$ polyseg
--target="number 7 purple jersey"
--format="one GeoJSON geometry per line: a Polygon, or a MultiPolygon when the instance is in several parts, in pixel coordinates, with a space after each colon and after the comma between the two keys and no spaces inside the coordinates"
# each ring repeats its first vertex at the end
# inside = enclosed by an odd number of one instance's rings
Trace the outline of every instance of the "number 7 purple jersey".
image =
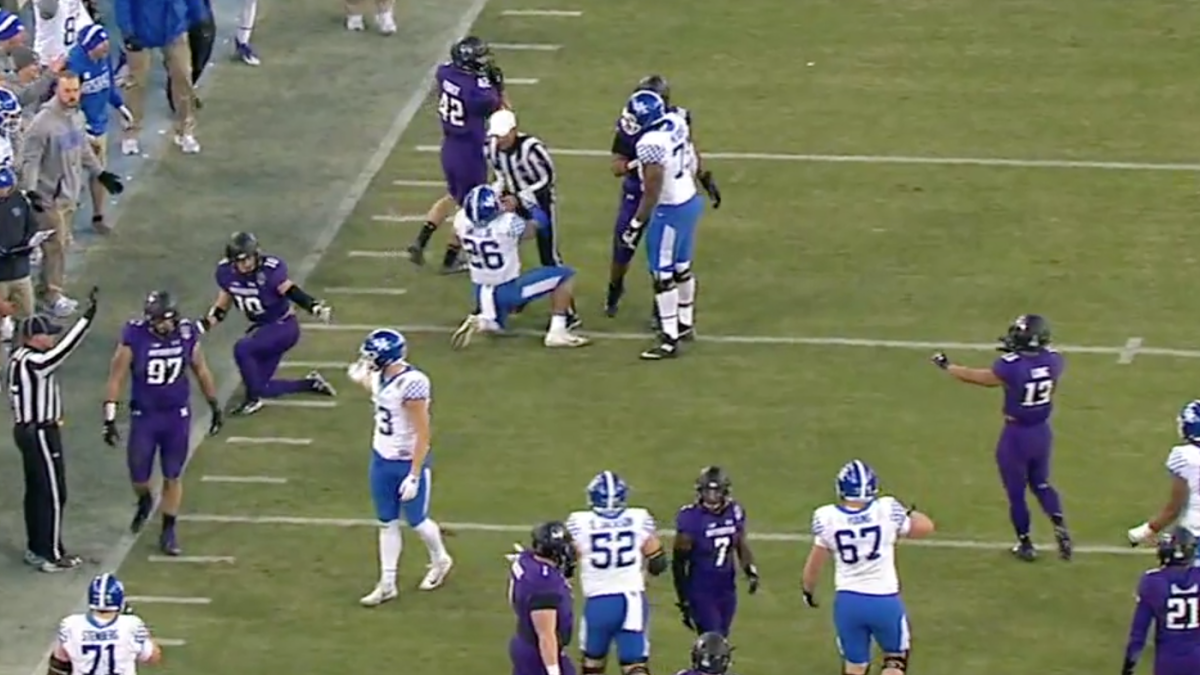
{"type": "Polygon", "coordinates": [[[1008,353],[998,358],[992,366],[992,372],[1003,382],[1005,390],[1003,412],[1006,418],[1022,425],[1034,425],[1048,422],[1053,409],[1053,398],[1057,384],[1064,370],[1064,361],[1059,353],[1051,349],[1032,353],[1008,353]]]}
{"type": "Polygon", "coordinates": [[[288,279],[288,266],[281,258],[270,255],[262,255],[257,269],[245,274],[238,272],[233,261],[222,260],[216,268],[215,279],[218,286],[232,297],[234,307],[245,315],[248,321],[257,326],[275,323],[286,317],[290,311],[290,300],[278,291],[279,286],[288,279]]]}

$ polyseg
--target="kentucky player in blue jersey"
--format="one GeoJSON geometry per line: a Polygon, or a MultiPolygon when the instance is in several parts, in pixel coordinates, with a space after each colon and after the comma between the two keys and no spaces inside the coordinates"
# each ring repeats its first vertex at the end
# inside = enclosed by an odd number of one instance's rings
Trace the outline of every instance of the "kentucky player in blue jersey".
{"type": "MultiPolygon", "coordinates": [[[[643,193],[640,163],[637,157],[636,144],[642,131],[631,124],[627,116],[622,114],[616,123],[612,144],[612,170],[614,175],[622,179],[622,194],[614,228],[609,287],[606,302],[606,314],[611,317],[617,314],[620,300],[624,293],[624,280],[636,249],[636,241],[632,247],[622,241],[621,236],[637,212],[643,193]]],[[[633,92],[647,91],[656,93],[661,96],[669,111],[681,115],[690,127],[693,123],[692,116],[689,110],[671,104],[669,85],[661,75],[649,75],[640,80],[633,92]]],[[[694,132],[692,142],[695,154],[697,178],[709,196],[714,209],[721,205],[721,194],[711,172],[703,168],[701,155],[695,145],[694,132]]]]}
{"type": "Polygon", "coordinates": [[[814,593],[823,566],[832,556],[835,568],[835,597],[833,615],[839,648],[844,658],[843,675],[865,675],[870,668],[872,639],[878,644],[883,653],[882,675],[905,675],[910,647],[910,629],[904,604],[900,596],[900,585],[895,556],[896,542],[901,538],[921,538],[932,534],[935,525],[926,515],[906,507],[893,497],[880,495],[878,479],[871,468],[860,460],[852,460],[842,468],[835,481],[838,502],[820,507],[814,512],[812,524],[813,544],[804,567],[802,592],[807,606],[816,607],[814,593]]]}
{"type": "Polygon", "coordinates": [[[358,361],[349,368],[348,376],[371,393],[375,409],[372,456],[369,471],[369,485],[379,524],[380,580],[374,589],[360,600],[362,606],[373,607],[397,597],[396,574],[403,545],[399,524],[401,515],[423,541],[429,554],[428,572],[418,587],[422,590],[433,590],[441,586],[454,564],[443,544],[440,527],[429,517],[432,474],[430,412],[432,397],[430,378],[407,361],[407,344],[403,335],[396,330],[380,328],[371,332],[364,340],[358,361]]]}
{"type": "Polygon", "coordinates": [[[706,632],[699,636],[691,648],[691,668],[679,671],[676,675],[727,675],[732,662],[732,653],[733,649],[726,637],[716,632],[706,632]]]}
{"type": "Polygon", "coordinates": [[[1200,672],[1200,570],[1194,563],[1197,551],[1197,538],[1188,528],[1181,526],[1175,528],[1158,543],[1158,558],[1161,566],[1145,573],[1140,580],[1136,596],[1137,602],[1125,654],[1122,675],[1132,675],[1146,643],[1146,637],[1152,622],[1155,626],[1154,640],[1155,646],[1154,675],[1195,675],[1200,672]]]}

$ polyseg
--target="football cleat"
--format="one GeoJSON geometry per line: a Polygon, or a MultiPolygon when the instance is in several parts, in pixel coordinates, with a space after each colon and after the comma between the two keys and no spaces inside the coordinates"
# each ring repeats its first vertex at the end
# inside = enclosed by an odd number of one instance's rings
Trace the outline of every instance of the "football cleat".
{"type": "Polygon", "coordinates": [[[336,389],[316,370],[309,372],[305,379],[309,382],[313,392],[322,395],[332,397],[337,395],[336,389]]]}
{"type": "Polygon", "coordinates": [[[1054,530],[1055,537],[1059,553],[1059,557],[1064,561],[1070,561],[1073,556],[1073,547],[1071,538],[1067,529],[1061,526],[1057,526],[1054,530]]]}
{"type": "Polygon", "coordinates": [[[261,65],[261,61],[253,47],[249,43],[245,43],[235,40],[235,57],[246,65],[253,66],[257,66],[261,65]]]}
{"type": "Polygon", "coordinates": [[[394,585],[385,585],[381,583],[377,585],[372,591],[360,599],[360,604],[365,607],[375,607],[398,597],[398,591],[394,585]]]}
{"type": "Polygon", "coordinates": [[[261,410],[265,405],[261,399],[247,399],[231,411],[231,414],[235,416],[249,416],[261,410]]]}
{"type": "Polygon", "coordinates": [[[178,543],[174,528],[170,528],[164,529],[159,538],[159,547],[163,554],[174,557],[181,555],[182,550],[178,543]]]}
{"type": "Polygon", "coordinates": [[[679,341],[691,342],[696,339],[695,329],[693,325],[679,323],[679,341]]]}
{"type": "Polygon", "coordinates": [[[1012,547],[1011,552],[1016,558],[1026,562],[1032,562],[1036,560],[1037,554],[1036,549],[1030,541],[1026,540],[1022,540],[1012,547]]]}
{"type": "Polygon", "coordinates": [[[38,569],[45,573],[55,573],[67,571],[77,568],[82,565],[82,558],[72,555],[65,555],[55,561],[45,560],[38,569]]]}
{"type": "Polygon", "coordinates": [[[640,360],[657,361],[672,359],[677,357],[679,353],[678,348],[674,341],[664,340],[661,343],[644,351],[640,355],[640,360]]]}
{"type": "Polygon", "coordinates": [[[377,30],[383,35],[394,35],[397,31],[397,26],[395,21],[394,14],[390,11],[377,13],[376,20],[377,30]]]}
{"type": "Polygon", "coordinates": [[[130,525],[130,529],[131,533],[136,534],[140,532],[150,515],[153,505],[153,499],[150,494],[146,494],[139,497],[136,507],[135,513],[130,525]]]}
{"type": "Polygon", "coordinates": [[[419,589],[428,591],[437,589],[443,584],[446,578],[453,567],[453,559],[448,556],[443,559],[429,565],[427,573],[418,586],[419,589]]]}
{"type": "Polygon", "coordinates": [[[362,15],[351,15],[346,17],[345,25],[347,30],[356,32],[365,30],[365,23],[362,15]]]}
{"type": "Polygon", "coordinates": [[[127,156],[132,156],[141,154],[140,145],[137,138],[124,138],[121,143],[121,154],[127,156]]]}
{"type": "Polygon", "coordinates": [[[548,333],[544,339],[544,346],[551,348],[575,348],[587,346],[591,343],[589,339],[569,332],[561,333],[548,333]]]}

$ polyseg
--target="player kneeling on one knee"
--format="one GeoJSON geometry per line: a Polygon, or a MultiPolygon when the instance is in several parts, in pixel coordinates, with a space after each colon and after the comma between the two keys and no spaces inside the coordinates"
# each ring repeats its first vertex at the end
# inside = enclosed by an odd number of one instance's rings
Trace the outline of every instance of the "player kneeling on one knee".
{"type": "Polygon", "coordinates": [[[466,348],[476,332],[503,332],[508,316],[531,301],[549,295],[551,299],[552,319],[543,343],[548,347],[579,347],[589,344],[588,340],[571,332],[567,325],[573,304],[572,283],[575,272],[573,268],[563,265],[542,267],[522,273],[519,249],[522,240],[534,238],[538,228],[549,227],[549,217],[532,199],[519,203],[514,200],[503,200],[491,186],[483,185],[470,190],[454,220],[455,240],[460,243],[467,257],[477,311],[467,317],[452,337],[452,346],[457,349],[466,348]]]}

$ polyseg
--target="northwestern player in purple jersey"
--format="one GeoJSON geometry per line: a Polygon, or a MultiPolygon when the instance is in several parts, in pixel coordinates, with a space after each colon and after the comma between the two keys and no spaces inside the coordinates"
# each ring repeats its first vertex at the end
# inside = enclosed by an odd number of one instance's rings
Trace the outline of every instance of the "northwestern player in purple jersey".
{"type": "Polygon", "coordinates": [[[1005,353],[995,361],[990,369],[971,368],[951,363],[945,354],[937,353],[932,358],[933,363],[960,381],[986,387],[1003,387],[1005,391],[1003,409],[1005,424],[996,448],[996,460],[1009,503],[1011,521],[1019,541],[1011,551],[1020,559],[1031,562],[1036,558],[1036,550],[1030,538],[1031,515],[1026,502],[1026,489],[1032,490],[1042,509],[1052,522],[1060,557],[1064,560],[1071,560],[1072,546],[1059,495],[1050,482],[1050,472],[1053,436],[1049,421],[1053,408],[1053,397],[1064,369],[1063,357],[1050,347],[1051,334],[1048,322],[1040,315],[1031,314],[1018,317],[1010,326],[999,350],[1005,353]]]}
{"type": "Polygon", "coordinates": [[[575,675],[575,669],[565,650],[570,641],[573,623],[573,598],[568,579],[574,574],[576,549],[566,525],[552,520],[533,529],[530,549],[506,556],[511,562],[508,588],[510,603],[517,619],[515,633],[510,642],[509,649],[513,675],[575,675]]]}
{"type": "Polygon", "coordinates": [[[289,278],[287,265],[281,258],[262,253],[257,239],[252,233],[238,232],[233,235],[215,272],[219,292],[208,314],[196,323],[202,334],[223,321],[232,306],[242,311],[251,325],[246,335],[236,342],[234,357],[245,388],[245,400],[232,413],[236,415],[251,415],[265,406],[263,400],[301,392],[309,392],[327,396],[337,395],[335,389],[314,369],[302,380],[283,380],[273,378],[284,356],[300,339],[300,326],[291,304],[295,303],[325,323],[330,321],[332,310],[327,304],[310,296],[289,278]]]}
{"type": "Polygon", "coordinates": [[[164,290],[150,293],[144,304],[143,318],[127,321],[112,359],[103,409],[103,440],[114,447],[119,439],[116,423],[117,408],[126,373],[131,373],[130,422],[127,457],[130,479],[138,501],[130,530],[136,534],[149,518],[153,505],[150,482],[156,456],[159,460],[162,477],[162,530],[158,544],[164,553],[174,556],[180,554],[175,525],[183,494],[180,478],[188,456],[191,420],[189,370],[193,373],[211,409],[210,436],[218,433],[222,426],[222,416],[216,397],[216,386],[199,344],[200,332],[191,321],[182,319],[171,295],[164,290]]]}
{"type": "Polygon", "coordinates": [[[750,595],[757,592],[759,577],[752,553],[746,540],[745,513],[740,504],[731,498],[731,481],[720,467],[711,466],[704,469],[696,481],[696,501],[682,507],[677,513],[672,565],[673,579],[684,626],[699,633],[715,632],[725,636],[729,634],[737,606],[736,574],[738,562],[747,577],[750,595]]]}
{"type": "Polygon", "coordinates": [[[679,671],[676,675],[727,675],[732,662],[732,648],[725,636],[716,632],[706,632],[698,637],[691,650],[691,669],[679,671]]]}
{"type": "Polygon", "coordinates": [[[1125,654],[1122,675],[1132,675],[1146,643],[1146,636],[1152,621],[1155,625],[1154,641],[1155,645],[1154,675],[1195,675],[1200,672],[1200,568],[1195,566],[1197,543],[1195,535],[1185,527],[1176,527],[1159,542],[1158,557],[1162,567],[1145,572],[1139,583],[1136,596],[1137,602],[1125,654]]]}
{"type": "MultiPolygon", "coordinates": [[[[612,146],[611,166],[614,175],[622,179],[622,195],[614,227],[610,268],[610,279],[606,304],[606,313],[610,318],[617,314],[620,300],[624,293],[624,280],[637,247],[630,247],[621,240],[621,236],[636,213],[642,197],[643,191],[639,162],[636,158],[636,143],[641,130],[633,130],[623,116],[616,123],[612,146]]],[[[690,111],[670,103],[669,83],[660,75],[650,75],[643,78],[634,89],[634,93],[641,91],[652,91],[660,95],[667,104],[669,111],[683,115],[689,126],[693,123],[690,111]]],[[[697,177],[710,198],[713,208],[720,208],[721,194],[711,172],[702,168],[700,152],[693,147],[696,157],[697,177]]]]}
{"type": "MultiPolygon", "coordinates": [[[[410,260],[419,266],[424,263],[424,252],[433,233],[459,207],[470,190],[488,181],[488,164],[483,151],[487,142],[486,127],[489,116],[501,108],[510,108],[504,89],[504,77],[500,68],[493,63],[489,46],[478,37],[468,36],[455,43],[450,50],[451,60],[440,65],[436,72],[437,109],[443,132],[441,161],[448,194],[439,199],[430,209],[425,223],[413,244],[406,251],[410,260]]],[[[445,274],[467,271],[466,260],[459,260],[460,248],[451,241],[444,253],[442,270],[445,274]]]]}

